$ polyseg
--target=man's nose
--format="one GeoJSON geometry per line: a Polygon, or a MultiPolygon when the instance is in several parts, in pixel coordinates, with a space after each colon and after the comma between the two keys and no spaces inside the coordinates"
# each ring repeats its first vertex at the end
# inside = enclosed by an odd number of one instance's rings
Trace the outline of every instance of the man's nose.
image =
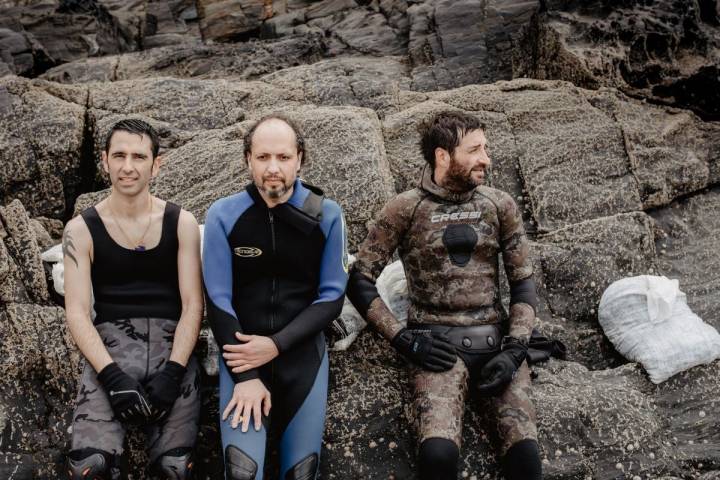
{"type": "Polygon", "coordinates": [[[484,149],[480,154],[478,158],[478,162],[484,167],[488,167],[490,165],[491,161],[486,151],[484,149]]]}
{"type": "Polygon", "coordinates": [[[268,168],[267,166],[268,171],[273,172],[278,172],[280,171],[278,158],[272,157],[268,163],[268,168]]]}
{"type": "Polygon", "coordinates": [[[133,169],[133,164],[131,156],[127,155],[129,156],[125,156],[121,167],[124,172],[131,172],[133,169]]]}

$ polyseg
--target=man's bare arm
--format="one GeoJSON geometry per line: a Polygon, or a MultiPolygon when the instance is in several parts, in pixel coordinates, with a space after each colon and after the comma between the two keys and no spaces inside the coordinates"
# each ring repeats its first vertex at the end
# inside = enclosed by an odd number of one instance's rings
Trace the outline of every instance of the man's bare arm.
{"type": "Polygon", "coordinates": [[[80,351],[98,373],[113,361],[91,319],[91,259],[92,239],[89,231],[82,218],[78,216],[71,220],[65,228],[62,241],[63,249],[65,300],[66,321],[71,334],[80,351]]]}
{"type": "Polygon", "coordinates": [[[194,217],[189,212],[182,210],[180,216],[178,226],[178,240],[179,244],[178,255],[178,278],[182,304],[182,313],[175,334],[170,360],[185,366],[195,346],[199,333],[203,309],[203,297],[201,279],[200,238],[198,224],[194,217]]]}

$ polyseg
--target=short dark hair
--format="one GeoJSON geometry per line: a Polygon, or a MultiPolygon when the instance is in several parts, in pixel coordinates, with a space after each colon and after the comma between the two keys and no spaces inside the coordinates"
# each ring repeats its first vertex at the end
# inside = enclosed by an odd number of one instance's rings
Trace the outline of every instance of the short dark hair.
{"type": "Polygon", "coordinates": [[[261,117],[262,118],[252,125],[245,135],[243,140],[244,142],[244,154],[246,162],[251,151],[252,139],[256,130],[261,124],[274,119],[279,120],[287,124],[294,132],[296,139],[296,147],[298,154],[302,153],[301,164],[306,161],[305,148],[305,141],[301,131],[295,123],[290,119],[280,114],[272,114],[261,117]]]}
{"type": "Polygon", "coordinates": [[[143,135],[147,135],[151,141],[151,147],[153,158],[158,156],[160,146],[158,133],[151,125],[144,121],[137,119],[124,119],[114,124],[110,129],[105,138],[105,143],[104,150],[108,155],[113,134],[118,131],[124,131],[142,136],[143,135]]]}
{"type": "Polygon", "coordinates": [[[421,134],[421,147],[424,158],[429,163],[432,168],[435,168],[435,152],[436,148],[442,148],[448,151],[452,155],[464,136],[469,132],[475,130],[484,130],[485,126],[477,117],[460,112],[450,111],[443,111],[436,114],[428,121],[422,124],[419,129],[421,134]]]}

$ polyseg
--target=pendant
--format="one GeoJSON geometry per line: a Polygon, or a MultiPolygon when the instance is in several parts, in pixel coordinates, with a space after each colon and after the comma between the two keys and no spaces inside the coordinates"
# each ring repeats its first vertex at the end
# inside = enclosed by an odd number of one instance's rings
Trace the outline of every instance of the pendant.
{"type": "Polygon", "coordinates": [[[133,250],[140,252],[146,251],[146,247],[143,245],[139,245],[133,250]]]}

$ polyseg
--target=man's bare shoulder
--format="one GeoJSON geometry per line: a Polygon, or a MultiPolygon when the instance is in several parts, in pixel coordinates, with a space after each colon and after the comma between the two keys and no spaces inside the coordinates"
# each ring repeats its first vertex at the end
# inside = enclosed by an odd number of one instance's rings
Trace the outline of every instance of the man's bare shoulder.
{"type": "Polygon", "coordinates": [[[193,214],[185,209],[181,209],[180,212],[178,222],[178,235],[180,239],[186,238],[190,237],[191,238],[199,237],[199,226],[197,221],[193,214]]]}
{"type": "Polygon", "coordinates": [[[91,236],[88,228],[83,218],[79,214],[68,221],[63,231],[63,238],[69,237],[78,242],[87,241],[91,241],[91,236]]]}
{"type": "Polygon", "coordinates": [[[64,258],[72,262],[79,267],[79,261],[91,255],[92,245],[92,238],[88,228],[82,217],[79,215],[69,221],[64,228],[62,239],[62,250],[64,258]]]}

